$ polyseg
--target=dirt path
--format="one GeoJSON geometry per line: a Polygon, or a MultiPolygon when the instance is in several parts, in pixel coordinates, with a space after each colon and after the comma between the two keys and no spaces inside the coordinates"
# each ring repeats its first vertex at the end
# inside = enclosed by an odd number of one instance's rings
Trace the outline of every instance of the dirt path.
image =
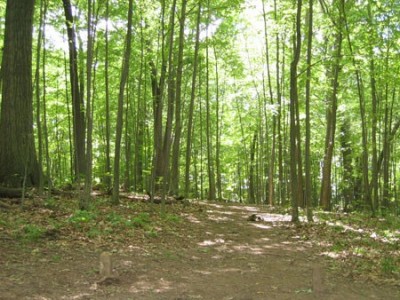
{"type": "Polygon", "coordinates": [[[281,216],[264,213],[258,208],[245,206],[231,205],[203,204],[199,206],[199,214],[183,213],[184,218],[190,221],[183,229],[170,232],[170,236],[165,236],[156,242],[148,242],[138,245],[117,244],[108,249],[113,252],[114,268],[117,279],[112,282],[99,282],[98,267],[98,258],[102,249],[94,249],[89,245],[71,249],[66,245],[49,246],[45,249],[37,247],[19,249],[11,242],[0,247],[0,299],[183,299],[356,299],[400,299],[400,289],[393,286],[376,286],[367,282],[357,282],[340,275],[337,271],[331,270],[331,264],[319,254],[318,249],[314,249],[298,237],[295,228],[281,216]],[[256,222],[247,222],[247,217],[255,212],[263,219],[256,222]]]}

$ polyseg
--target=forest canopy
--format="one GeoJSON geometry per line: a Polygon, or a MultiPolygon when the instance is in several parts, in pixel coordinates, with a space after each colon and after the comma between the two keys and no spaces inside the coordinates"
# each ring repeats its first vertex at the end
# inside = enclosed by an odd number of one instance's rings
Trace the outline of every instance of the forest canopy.
{"type": "Polygon", "coordinates": [[[120,189],[132,192],[205,199],[292,206],[294,221],[297,217],[297,207],[354,210],[399,214],[399,139],[400,115],[398,58],[400,52],[399,1],[345,0],[294,1],[260,0],[165,0],[156,1],[76,0],[51,1],[45,0],[32,1],[32,21],[24,10],[25,1],[9,1],[0,3],[1,113],[0,128],[0,185],[6,188],[37,186],[40,190],[82,185],[87,196],[80,203],[81,208],[87,207],[93,185],[111,192],[113,203],[117,203],[120,189]]]}

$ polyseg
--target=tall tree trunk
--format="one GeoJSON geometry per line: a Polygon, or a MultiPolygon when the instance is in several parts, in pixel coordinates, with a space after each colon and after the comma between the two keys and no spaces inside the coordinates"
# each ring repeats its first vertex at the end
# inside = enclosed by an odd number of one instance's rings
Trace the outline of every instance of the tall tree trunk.
{"type": "Polygon", "coordinates": [[[175,97],[175,69],[173,63],[174,38],[175,22],[175,16],[176,4],[177,0],[173,0],[170,15],[169,25],[168,54],[168,91],[167,120],[166,120],[164,137],[163,146],[162,158],[163,163],[162,178],[163,183],[162,190],[162,213],[164,213],[165,207],[165,196],[168,191],[168,176],[171,147],[172,137],[172,127],[174,115],[175,97]]]}
{"type": "Polygon", "coordinates": [[[135,172],[134,177],[135,179],[134,190],[139,192],[143,192],[144,186],[143,178],[144,160],[144,150],[145,128],[145,121],[146,117],[145,110],[145,97],[146,93],[145,81],[143,77],[145,73],[145,66],[144,43],[144,39],[143,26],[140,26],[140,32],[141,48],[139,73],[137,93],[136,124],[135,141],[135,155],[134,168],[135,172]]]}
{"type": "Polygon", "coordinates": [[[351,130],[350,125],[350,121],[347,119],[345,119],[341,127],[340,137],[342,157],[343,163],[343,176],[342,180],[343,184],[344,209],[344,211],[348,211],[353,199],[353,193],[354,195],[353,186],[353,175],[352,154],[352,150],[350,132],[351,130]]]}
{"type": "Polygon", "coordinates": [[[78,69],[78,61],[74,20],[72,12],[72,8],[70,0],[63,0],[63,4],[66,22],[69,50],[69,60],[70,78],[72,101],[73,127],[74,153],[74,161],[75,179],[79,181],[81,174],[85,173],[86,168],[85,145],[85,120],[83,99],[79,82],[78,69]]]}
{"type": "Polygon", "coordinates": [[[296,112],[298,109],[298,104],[297,69],[300,58],[301,46],[301,20],[302,0],[297,0],[296,27],[295,25],[296,31],[293,40],[293,59],[290,66],[290,170],[291,192],[292,218],[292,222],[298,222],[299,218],[298,213],[298,205],[299,201],[298,188],[299,184],[297,154],[298,154],[297,135],[297,127],[298,125],[296,119],[296,112]]]}
{"type": "MultiPolygon", "coordinates": [[[[268,178],[268,205],[274,205],[275,201],[274,185],[275,160],[276,144],[276,130],[277,118],[275,114],[272,117],[272,143],[269,157],[268,178]]],[[[263,17],[265,48],[265,55],[267,71],[268,88],[270,101],[270,105],[274,105],[274,97],[273,93],[271,77],[270,64],[269,45],[268,36],[267,15],[264,0],[262,0],[263,10],[263,17]]],[[[265,115],[265,120],[267,119],[265,115]]],[[[265,112],[265,106],[264,109],[265,112]]]]}
{"type": "Polygon", "coordinates": [[[8,74],[2,80],[2,93],[0,127],[0,184],[12,187],[21,187],[24,183],[28,185],[38,185],[41,170],[36,158],[33,131],[33,102],[32,79],[32,36],[34,5],[34,0],[7,0],[6,10],[4,44],[2,62],[1,67],[3,74],[8,74]]]}
{"type": "Polygon", "coordinates": [[[190,185],[190,169],[191,161],[192,141],[193,119],[194,106],[194,102],[196,95],[196,82],[198,65],[198,61],[200,40],[201,1],[199,1],[197,11],[196,32],[195,47],[194,52],[192,76],[192,81],[190,101],[189,107],[188,118],[187,136],[186,143],[186,154],[185,177],[185,198],[189,197],[190,185]]]}
{"type": "Polygon", "coordinates": [[[334,64],[330,66],[331,70],[328,71],[328,78],[330,81],[330,91],[328,95],[326,111],[326,122],[325,151],[323,162],[322,171],[321,193],[320,198],[320,204],[324,210],[331,210],[331,204],[332,188],[331,184],[332,160],[335,141],[337,106],[338,81],[341,68],[342,44],[342,31],[343,19],[344,1],[341,0],[339,4],[339,16],[337,21],[336,36],[333,48],[332,58],[334,56],[334,64]]]}
{"type": "Polygon", "coordinates": [[[216,155],[215,159],[216,163],[216,185],[218,196],[217,195],[218,200],[223,200],[222,191],[222,186],[221,163],[221,146],[220,137],[221,131],[220,126],[221,128],[220,103],[220,98],[219,79],[218,60],[216,48],[214,45],[213,49],[215,61],[215,66],[216,96],[215,94],[216,100],[216,155]]]}
{"type": "Polygon", "coordinates": [[[87,22],[87,34],[88,38],[87,49],[86,74],[87,85],[86,86],[86,122],[87,124],[86,153],[85,186],[84,193],[80,199],[79,208],[82,210],[88,210],[91,197],[92,185],[92,140],[93,126],[92,103],[92,75],[93,55],[93,51],[95,36],[95,25],[92,21],[93,15],[93,0],[88,0],[87,5],[88,5],[87,22]]]}
{"type": "Polygon", "coordinates": [[[162,180],[164,172],[164,167],[165,163],[163,159],[163,119],[164,97],[165,81],[167,69],[166,46],[166,32],[165,17],[166,5],[165,0],[161,0],[161,22],[160,26],[161,44],[159,45],[161,52],[161,71],[159,79],[158,76],[157,67],[154,61],[150,61],[151,71],[151,79],[153,102],[154,132],[154,146],[152,173],[150,185],[150,194],[153,201],[154,192],[161,193],[162,184],[162,180]]]}
{"type": "MultiPolygon", "coordinates": [[[[38,162],[41,169],[43,166],[43,136],[42,132],[41,111],[41,103],[40,98],[41,94],[40,81],[40,77],[42,44],[44,33],[44,22],[46,18],[47,6],[47,1],[41,1],[40,6],[40,21],[37,40],[36,64],[35,77],[35,86],[36,108],[36,123],[37,129],[38,151],[38,162]]],[[[38,191],[39,195],[42,195],[44,188],[44,184],[43,175],[40,171],[38,181],[38,191]]]]}
{"type": "Polygon", "coordinates": [[[131,90],[129,81],[126,88],[126,99],[124,113],[125,111],[125,119],[124,142],[125,148],[124,146],[125,162],[123,190],[127,191],[131,190],[132,185],[131,170],[132,148],[132,144],[131,131],[132,125],[129,121],[129,115],[135,116],[132,110],[132,105],[130,100],[131,98],[130,94],[134,95],[134,91],[130,92],[131,90]]]}
{"type": "Polygon", "coordinates": [[[105,79],[105,120],[106,124],[105,124],[106,154],[105,168],[104,181],[107,188],[109,191],[111,188],[111,164],[110,151],[111,153],[110,141],[111,137],[110,136],[110,99],[109,76],[109,18],[109,0],[106,0],[106,14],[105,19],[106,17],[105,40],[105,61],[104,69],[105,75],[104,73],[105,79]]]}
{"type": "Polygon", "coordinates": [[[118,106],[117,117],[116,134],[115,149],[114,160],[113,183],[112,203],[116,206],[119,202],[120,163],[121,149],[121,143],[123,124],[123,117],[124,95],[125,88],[128,77],[129,71],[129,65],[131,53],[132,30],[133,8],[133,0],[129,0],[128,17],[128,24],[126,37],[124,53],[122,62],[120,84],[119,83],[118,106]]]}
{"type": "Polygon", "coordinates": [[[179,180],[180,174],[179,170],[180,158],[180,148],[182,128],[181,119],[182,86],[183,64],[183,55],[185,35],[184,31],[185,29],[186,12],[187,0],[182,0],[181,7],[181,12],[179,20],[179,39],[177,65],[176,85],[175,106],[175,130],[172,157],[171,184],[171,193],[175,195],[179,195],[179,180]]]}
{"type": "Polygon", "coordinates": [[[364,86],[360,70],[357,64],[354,53],[347,20],[346,11],[345,9],[343,12],[343,20],[345,28],[347,41],[349,46],[350,56],[352,59],[352,63],[355,70],[356,79],[360,110],[360,114],[362,134],[362,161],[361,165],[362,171],[362,186],[363,192],[362,196],[365,203],[372,211],[372,205],[370,189],[369,178],[369,164],[368,141],[367,118],[365,108],[365,103],[364,86]]]}
{"type": "Polygon", "coordinates": [[[312,194],[311,153],[311,134],[310,115],[311,81],[311,74],[312,52],[313,25],[313,0],[309,0],[308,17],[308,23],[307,46],[307,67],[306,90],[306,119],[305,124],[306,122],[305,153],[305,198],[307,214],[307,220],[312,223],[313,217],[312,209],[313,205],[312,200],[312,194]]]}
{"type": "Polygon", "coordinates": [[[257,132],[255,132],[253,136],[252,143],[250,149],[250,157],[249,186],[249,203],[253,204],[257,202],[256,199],[256,195],[255,191],[256,187],[255,180],[255,157],[257,138],[257,132]]]}
{"type": "MultiPolygon", "coordinates": [[[[279,191],[277,203],[282,204],[286,198],[284,180],[283,155],[282,124],[282,94],[280,80],[281,82],[280,65],[280,41],[279,32],[277,32],[275,37],[276,45],[276,66],[275,64],[276,72],[276,89],[278,110],[276,119],[277,119],[276,129],[277,131],[277,136],[278,158],[278,181],[279,179],[278,188],[279,191]]],[[[274,0],[274,18],[275,22],[278,22],[278,16],[277,5],[276,0],[274,0]]]]}
{"type": "Polygon", "coordinates": [[[368,46],[369,57],[369,61],[371,93],[372,104],[371,121],[371,135],[372,157],[372,177],[370,185],[371,193],[371,208],[373,213],[375,212],[375,208],[379,208],[379,204],[378,193],[379,186],[378,165],[377,136],[377,109],[378,103],[376,87],[376,75],[373,42],[375,38],[375,33],[373,27],[373,18],[371,10],[371,5],[369,0],[367,5],[368,11],[368,20],[370,24],[369,35],[371,39],[368,46]]]}
{"type": "MultiPolygon", "coordinates": [[[[53,186],[51,173],[51,163],[49,149],[48,127],[47,116],[47,87],[46,72],[47,60],[46,37],[46,32],[44,29],[43,34],[43,48],[42,71],[42,96],[43,118],[43,136],[45,143],[46,170],[46,177],[48,190],[47,195],[48,198],[51,197],[51,191],[53,186]]],[[[47,10],[47,5],[49,4],[45,0],[45,10],[47,10]]],[[[46,12],[44,15],[44,24],[46,21],[46,12]]],[[[58,155],[62,155],[60,151],[57,151],[58,155]]],[[[57,130],[58,133],[58,127],[57,130]]],[[[42,168],[42,166],[39,167],[42,168]]]]}
{"type": "MultiPolygon", "coordinates": [[[[211,121],[210,97],[209,86],[209,48],[210,47],[206,46],[206,132],[207,154],[207,161],[208,181],[209,185],[208,194],[208,200],[215,200],[216,198],[215,173],[214,175],[214,163],[212,154],[211,121]]],[[[208,3],[209,6],[209,0],[208,3]]]]}

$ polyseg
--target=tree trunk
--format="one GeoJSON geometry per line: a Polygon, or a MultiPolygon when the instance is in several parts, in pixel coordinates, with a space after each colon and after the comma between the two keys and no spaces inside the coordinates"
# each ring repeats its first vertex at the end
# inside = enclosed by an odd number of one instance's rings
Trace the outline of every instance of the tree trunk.
{"type": "Polygon", "coordinates": [[[180,148],[182,128],[181,119],[182,84],[183,66],[183,55],[185,34],[184,33],[186,16],[186,12],[187,0],[182,0],[181,7],[181,13],[179,21],[180,26],[179,35],[179,40],[177,64],[176,86],[175,105],[175,134],[173,146],[172,160],[171,181],[171,193],[175,195],[179,195],[179,180],[180,174],[179,170],[180,158],[180,148]]]}
{"type": "Polygon", "coordinates": [[[95,37],[95,25],[92,21],[93,13],[92,15],[93,7],[93,0],[88,0],[87,28],[88,40],[87,51],[86,74],[87,85],[86,88],[86,110],[87,130],[86,147],[87,151],[86,156],[85,181],[85,186],[84,193],[80,199],[79,206],[80,210],[88,210],[91,197],[92,185],[92,143],[93,123],[92,106],[93,108],[92,99],[92,78],[93,52],[93,48],[95,37]]]}
{"type": "Polygon", "coordinates": [[[371,124],[371,133],[372,155],[372,177],[370,185],[371,193],[371,204],[372,212],[374,213],[376,208],[379,208],[378,189],[379,189],[378,164],[377,137],[377,112],[378,100],[376,88],[376,75],[374,55],[374,45],[375,33],[372,28],[373,24],[373,18],[371,10],[371,5],[369,0],[367,5],[368,9],[368,21],[371,28],[369,31],[369,35],[371,39],[369,42],[369,59],[371,94],[372,103],[371,124]]]}
{"type": "Polygon", "coordinates": [[[105,120],[106,124],[105,124],[106,154],[105,168],[104,181],[107,189],[111,189],[111,160],[110,155],[111,151],[110,142],[111,138],[110,137],[110,99],[109,76],[109,21],[108,23],[109,15],[109,0],[106,0],[106,14],[105,19],[106,17],[105,41],[105,62],[104,69],[105,75],[104,73],[105,79],[105,120]]]}
{"type": "Polygon", "coordinates": [[[307,67],[306,90],[306,122],[305,153],[305,198],[307,214],[307,220],[312,223],[313,219],[313,215],[312,210],[313,205],[312,200],[312,194],[311,153],[311,134],[310,115],[311,81],[311,74],[312,52],[313,25],[313,0],[309,0],[308,19],[307,49],[307,67]]]}
{"type": "Polygon", "coordinates": [[[112,203],[115,205],[119,204],[120,161],[121,151],[121,143],[123,124],[123,117],[124,95],[125,88],[128,77],[129,71],[129,65],[131,53],[132,29],[133,7],[133,0],[129,0],[128,17],[128,25],[125,43],[124,53],[121,70],[121,75],[119,88],[118,101],[117,121],[116,132],[115,150],[114,159],[113,184],[112,203]]]}
{"type": "Polygon", "coordinates": [[[364,86],[360,71],[356,61],[354,53],[350,36],[346,14],[346,10],[343,10],[343,18],[344,24],[346,31],[346,36],[348,43],[350,54],[355,71],[357,86],[360,110],[360,114],[362,134],[362,161],[361,165],[362,171],[362,185],[363,193],[362,195],[365,205],[372,209],[372,204],[370,191],[369,176],[369,166],[368,141],[367,118],[365,108],[365,103],[364,86]]]}
{"type": "Polygon", "coordinates": [[[352,154],[352,150],[350,133],[351,129],[349,120],[345,119],[341,127],[340,137],[342,157],[343,163],[343,176],[342,180],[343,184],[344,209],[344,211],[348,211],[353,199],[353,175],[352,154]]]}
{"type": "Polygon", "coordinates": [[[200,40],[200,28],[201,6],[201,1],[199,1],[198,6],[197,15],[196,32],[196,36],[193,62],[192,81],[191,92],[189,108],[188,117],[187,139],[186,142],[186,154],[185,177],[185,197],[188,198],[190,189],[190,168],[191,162],[192,140],[193,118],[194,106],[194,102],[196,95],[196,81],[198,65],[198,61],[200,40]]]}
{"type": "Polygon", "coordinates": [[[215,157],[216,165],[216,185],[218,196],[217,195],[218,200],[223,200],[222,191],[222,186],[221,163],[221,148],[220,135],[221,133],[220,126],[221,128],[220,105],[219,79],[218,60],[216,48],[214,45],[213,49],[215,61],[215,70],[216,92],[216,134],[216,159],[215,157]]]}
{"type": "Polygon", "coordinates": [[[173,0],[171,10],[169,23],[168,56],[168,96],[167,117],[163,142],[162,156],[161,158],[163,162],[162,178],[163,182],[162,189],[162,212],[164,214],[165,196],[168,192],[168,176],[172,137],[172,125],[174,116],[175,96],[175,68],[173,62],[174,39],[175,21],[175,16],[176,4],[177,0],[173,0]]]}
{"type": "Polygon", "coordinates": [[[250,149],[250,157],[249,186],[249,197],[248,202],[252,204],[256,203],[255,190],[255,185],[256,187],[255,180],[255,157],[257,138],[257,132],[255,132],[253,136],[252,143],[250,149]]]}
{"type": "Polygon", "coordinates": [[[327,101],[328,105],[326,109],[326,124],[327,124],[325,140],[325,151],[322,169],[322,177],[320,201],[321,206],[325,210],[331,210],[331,197],[332,191],[331,182],[332,160],[335,141],[337,106],[338,80],[341,67],[340,67],[342,52],[342,30],[343,18],[344,2],[342,0],[339,6],[339,18],[337,24],[335,41],[333,46],[332,55],[334,58],[334,65],[331,66],[332,70],[328,71],[328,77],[331,81],[330,86],[330,91],[327,101]]]}
{"type": "MultiPolygon", "coordinates": [[[[40,81],[40,76],[42,44],[44,35],[44,22],[46,18],[47,6],[46,1],[41,1],[40,6],[40,21],[37,40],[36,64],[35,79],[35,86],[36,108],[36,123],[37,129],[38,151],[38,162],[41,169],[43,166],[43,136],[42,132],[41,111],[41,103],[40,98],[41,94],[40,81]]],[[[43,175],[40,171],[38,182],[38,191],[39,195],[42,195],[44,188],[44,184],[43,175]]]]}
{"type": "Polygon", "coordinates": [[[297,142],[297,128],[295,128],[301,124],[296,124],[296,112],[298,109],[298,104],[297,69],[300,57],[301,47],[301,18],[302,0],[297,0],[296,27],[296,31],[294,36],[293,51],[293,59],[290,66],[290,169],[291,191],[292,218],[292,222],[298,222],[299,218],[298,211],[298,205],[299,201],[298,188],[299,184],[297,154],[298,147],[297,142]]]}
{"type": "Polygon", "coordinates": [[[214,166],[212,153],[211,122],[210,98],[209,87],[209,48],[207,45],[206,50],[206,132],[207,154],[207,161],[208,181],[209,185],[208,196],[208,200],[216,200],[216,190],[215,181],[214,166]]]}
{"type": "Polygon", "coordinates": [[[72,12],[72,8],[70,0],[63,0],[64,12],[65,13],[69,50],[69,59],[70,79],[72,99],[73,129],[74,151],[74,161],[75,179],[79,181],[81,174],[84,174],[86,170],[85,143],[85,120],[83,99],[79,83],[78,66],[78,61],[76,39],[74,25],[74,20],[72,12]]]}
{"type": "Polygon", "coordinates": [[[4,76],[2,84],[2,93],[0,127],[0,184],[11,187],[21,187],[24,181],[27,185],[38,185],[41,170],[36,158],[33,131],[33,102],[32,79],[32,35],[34,4],[34,0],[8,0],[6,6],[5,32],[3,53],[1,70],[8,76],[4,76]]]}

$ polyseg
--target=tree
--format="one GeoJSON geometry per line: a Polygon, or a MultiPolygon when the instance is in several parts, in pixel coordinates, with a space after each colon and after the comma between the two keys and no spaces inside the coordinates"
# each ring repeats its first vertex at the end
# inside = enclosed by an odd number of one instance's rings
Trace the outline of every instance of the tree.
{"type": "Polygon", "coordinates": [[[197,10],[196,33],[194,53],[193,64],[192,82],[190,100],[188,116],[187,134],[186,145],[186,150],[185,181],[185,197],[189,197],[190,185],[190,171],[192,143],[193,125],[193,117],[195,97],[196,83],[198,65],[198,61],[200,42],[200,33],[201,11],[201,1],[199,1],[197,10]]]}
{"type": "Polygon", "coordinates": [[[35,151],[33,125],[33,105],[32,76],[32,35],[34,4],[34,0],[8,0],[6,8],[4,47],[1,67],[3,74],[7,74],[2,80],[2,94],[0,128],[0,184],[12,187],[21,187],[25,183],[28,185],[38,185],[41,171],[36,156],[35,151]]]}
{"type": "Polygon", "coordinates": [[[72,100],[73,126],[74,154],[75,180],[80,180],[80,175],[85,173],[86,169],[85,144],[85,120],[83,98],[82,90],[79,83],[78,62],[78,56],[76,42],[76,36],[74,24],[74,19],[72,11],[71,0],[63,0],[63,4],[65,17],[65,21],[67,29],[69,52],[69,69],[72,100]]]}
{"type": "Polygon", "coordinates": [[[128,24],[125,42],[125,49],[123,58],[122,62],[121,73],[119,88],[118,101],[117,124],[115,147],[114,162],[113,180],[112,203],[116,206],[119,202],[119,193],[120,171],[121,142],[122,135],[123,121],[123,114],[124,92],[129,73],[130,59],[131,54],[132,34],[133,5],[133,0],[129,0],[128,17],[128,24]]]}
{"type": "Polygon", "coordinates": [[[308,17],[308,23],[307,46],[307,67],[306,90],[306,121],[305,162],[305,191],[307,214],[307,218],[309,222],[313,221],[312,210],[312,188],[311,165],[311,135],[310,112],[311,83],[311,73],[312,51],[313,27],[313,0],[309,0],[308,17]]]}
{"type": "Polygon", "coordinates": [[[335,2],[338,7],[338,16],[337,21],[333,20],[333,24],[337,24],[335,30],[335,39],[332,51],[333,63],[329,68],[327,77],[330,82],[330,88],[327,95],[326,122],[325,151],[322,170],[322,179],[320,200],[322,208],[325,210],[331,210],[331,195],[332,191],[331,182],[332,160],[335,142],[335,135],[336,129],[338,100],[337,99],[339,80],[339,75],[341,68],[342,46],[342,33],[343,21],[344,1],[343,0],[335,2]]]}
{"type": "Polygon", "coordinates": [[[299,194],[299,186],[300,184],[298,176],[298,168],[299,168],[297,159],[300,146],[298,136],[299,119],[297,118],[298,104],[298,92],[297,71],[301,50],[301,22],[302,0],[297,0],[297,8],[295,30],[293,41],[293,58],[290,67],[290,169],[291,191],[292,219],[293,223],[299,220],[298,212],[299,194]]]}
{"type": "Polygon", "coordinates": [[[179,20],[179,38],[178,47],[177,70],[176,80],[175,111],[175,135],[173,145],[171,173],[171,190],[172,194],[179,195],[179,180],[180,174],[179,170],[180,154],[180,149],[182,129],[181,119],[182,93],[183,61],[184,41],[186,13],[187,0],[182,0],[181,7],[181,14],[179,20]]]}

